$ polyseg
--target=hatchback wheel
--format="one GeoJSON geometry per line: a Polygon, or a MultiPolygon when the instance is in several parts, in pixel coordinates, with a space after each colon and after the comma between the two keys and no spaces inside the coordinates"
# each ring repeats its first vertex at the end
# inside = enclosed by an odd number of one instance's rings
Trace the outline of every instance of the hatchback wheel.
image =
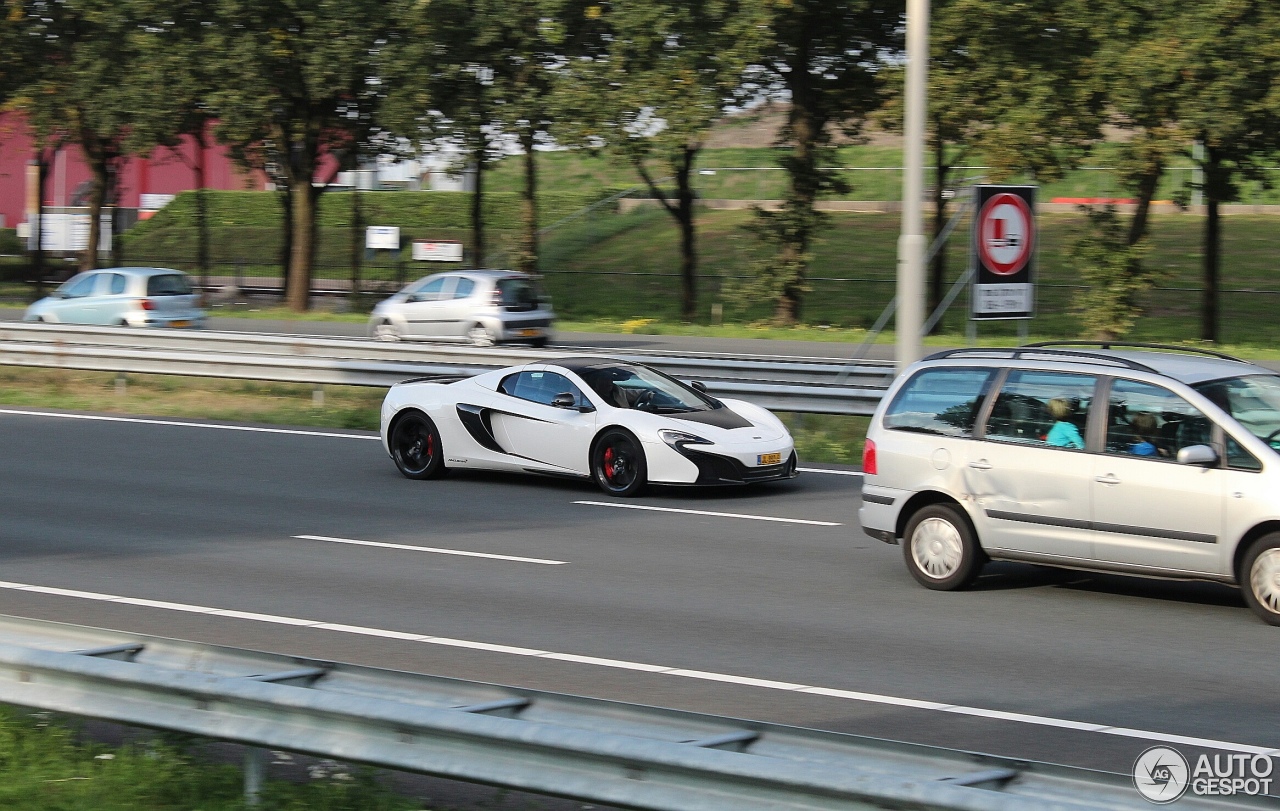
{"type": "Polygon", "coordinates": [[[647,484],[647,467],[643,450],[638,440],[628,432],[618,429],[610,429],[600,437],[592,451],[592,470],[595,481],[604,492],[614,496],[627,497],[639,495],[647,484]]]}
{"type": "Polygon", "coordinates": [[[401,473],[410,479],[430,479],[444,472],[443,453],[438,430],[431,419],[420,412],[412,411],[398,418],[392,428],[389,443],[394,461],[401,473]]]}
{"type": "Polygon", "coordinates": [[[1240,582],[1246,602],[1252,610],[1268,624],[1280,626],[1280,533],[1271,533],[1260,538],[1251,545],[1242,562],[1240,582]]]}
{"type": "Polygon", "coordinates": [[[386,341],[399,341],[402,337],[400,328],[389,320],[384,320],[374,327],[374,336],[377,340],[386,341]]]}
{"type": "Polygon", "coordinates": [[[484,326],[476,324],[471,327],[467,333],[468,339],[473,346],[482,347],[492,347],[495,343],[494,338],[484,326]]]}
{"type": "Polygon", "coordinates": [[[985,562],[985,558],[967,518],[957,507],[947,504],[934,504],[922,508],[913,515],[907,524],[902,545],[907,568],[913,577],[927,588],[938,590],[954,590],[964,588],[976,578],[985,562]]]}

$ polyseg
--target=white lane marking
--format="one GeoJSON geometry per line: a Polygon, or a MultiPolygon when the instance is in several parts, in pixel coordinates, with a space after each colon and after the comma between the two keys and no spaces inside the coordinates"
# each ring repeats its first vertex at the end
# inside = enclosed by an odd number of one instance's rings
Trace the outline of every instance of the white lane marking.
{"type": "Polygon", "coordinates": [[[796,470],[806,473],[814,473],[854,477],[863,477],[864,473],[860,471],[852,471],[824,469],[800,467],[796,470]]]}
{"type": "Polygon", "coordinates": [[[203,428],[236,431],[364,440],[380,440],[379,436],[316,431],[236,425],[214,424],[140,418],[46,412],[12,409],[0,409],[0,414],[46,417],[92,421],[116,422],[194,428],[203,428]]]}
{"type": "Polygon", "coordinates": [[[1280,756],[1280,748],[1270,747],[1101,724],[871,693],[805,685],[771,680],[534,649],[298,618],[236,611],[211,607],[125,597],[108,594],[0,581],[0,589],[46,594],[100,602],[133,605],[282,625],[308,627],[312,629],[438,645],[651,673],[660,675],[732,684],[913,709],[942,712],[1017,723],[1261,755],[1271,757],[1280,756]]]}
{"type": "Polygon", "coordinates": [[[772,522],[778,522],[822,526],[843,526],[839,522],[833,522],[755,515],[673,508],[653,506],[591,501],[573,501],[574,504],[594,506],[684,514],[754,520],[772,522]]]}
{"type": "Polygon", "coordinates": [[[292,538],[298,539],[383,548],[439,554],[472,557],[546,565],[565,565],[567,561],[544,559],[438,548],[423,547],[393,543],[361,540],[312,535],[296,535],[292,538]]]}

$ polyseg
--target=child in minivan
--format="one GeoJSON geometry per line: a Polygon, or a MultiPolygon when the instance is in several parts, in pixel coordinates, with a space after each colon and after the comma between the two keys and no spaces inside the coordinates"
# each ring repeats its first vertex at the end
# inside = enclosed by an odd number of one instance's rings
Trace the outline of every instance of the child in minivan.
{"type": "Polygon", "coordinates": [[[1048,432],[1045,439],[1047,445],[1057,447],[1084,449],[1084,441],[1076,425],[1069,420],[1075,410],[1071,402],[1064,398],[1055,398],[1048,401],[1047,406],[1050,415],[1055,421],[1053,425],[1048,432]]]}

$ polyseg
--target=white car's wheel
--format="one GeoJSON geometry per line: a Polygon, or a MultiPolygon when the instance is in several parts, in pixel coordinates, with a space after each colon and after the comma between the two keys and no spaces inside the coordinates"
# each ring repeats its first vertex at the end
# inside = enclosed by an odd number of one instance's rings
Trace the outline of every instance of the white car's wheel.
{"type": "Polygon", "coordinates": [[[389,320],[384,320],[374,327],[374,336],[377,340],[386,341],[399,341],[403,337],[399,327],[389,320]]]}
{"type": "Polygon", "coordinates": [[[924,507],[912,515],[906,526],[902,543],[905,560],[910,573],[919,583],[932,590],[954,590],[964,588],[975,579],[985,562],[985,557],[977,542],[975,534],[963,513],[954,505],[938,503],[924,507]]]}
{"type": "Polygon", "coordinates": [[[490,347],[494,345],[495,341],[491,333],[483,325],[475,324],[470,327],[467,333],[468,339],[473,346],[482,347],[490,347]]]}
{"type": "Polygon", "coordinates": [[[1240,582],[1246,602],[1252,610],[1268,624],[1280,626],[1280,533],[1272,533],[1258,539],[1251,545],[1242,562],[1240,582]]]}

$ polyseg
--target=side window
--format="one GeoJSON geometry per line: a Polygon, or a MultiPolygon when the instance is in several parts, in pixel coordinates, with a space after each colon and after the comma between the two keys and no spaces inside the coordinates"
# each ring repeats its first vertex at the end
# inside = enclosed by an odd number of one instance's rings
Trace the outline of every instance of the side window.
{"type": "Polygon", "coordinates": [[[473,293],[475,286],[475,282],[471,279],[463,277],[458,279],[456,287],[453,296],[454,299],[461,299],[469,297],[473,293]]]}
{"type": "Polygon", "coordinates": [[[1093,376],[1067,373],[1036,371],[1011,371],[994,403],[986,428],[986,438],[1070,449],[1083,449],[1085,445],[1084,434],[1096,380],[1093,376]]]}
{"type": "Polygon", "coordinates": [[[977,413],[995,370],[984,368],[934,368],[922,371],[905,384],[887,410],[883,422],[885,428],[958,437],[972,436],[977,413]]]}
{"type": "Polygon", "coordinates": [[[1235,470],[1241,470],[1255,472],[1262,470],[1262,465],[1260,461],[1228,435],[1225,440],[1225,447],[1228,467],[1235,470]]]}
{"type": "Polygon", "coordinates": [[[451,277],[440,277],[425,284],[413,294],[413,299],[420,301],[436,301],[442,298],[447,282],[452,281],[451,277]]]}
{"type": "Polygon", "coordinates": [[[113,295],[120,295],[124,293],[126,288],[126,279],[124,275],[120,274],[111,274],[109,292],[113,295]]]}
{"type": "Polygon", "coordinates": [[[63,298],[74,298],[85,297],[91,295],[98,279],[100,274],[87,274],[76,279],[71,280],[62,288],[63,298]]]}
{"type": "Polygon", "coordinates": [[[507,387],[511,378],[504,379],[502,386],[503,391],[517,398],[550,406],[556,395],[567,392],[573,394],[578,405],[585,404],[587,400],[579,389],[564,376],[553,372],[534,371],[519,373],[514,382],[514,390],[507,387]]]}
{"type": "Polygon", "coordinates": [[[1212,440],[1213,423],[1196,408],[1174,393],[1156,385],[1130,380],[1117,379],[1113,382],[1109,401],[1106,444],[1106,453],[1143,456],[1174,460],[1180,449],[1191,445],[1209,444],[1212,440]]]}

